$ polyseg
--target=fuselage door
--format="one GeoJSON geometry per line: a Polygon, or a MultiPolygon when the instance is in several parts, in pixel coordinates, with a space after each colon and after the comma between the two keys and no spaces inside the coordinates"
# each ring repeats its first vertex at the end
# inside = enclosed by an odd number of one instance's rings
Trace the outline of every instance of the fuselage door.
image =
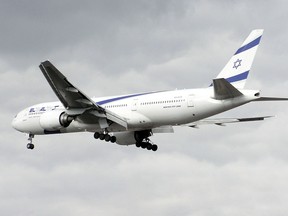
{"type": "Polygon", "coordinates": [[[187,106],[191,108],[195,107],[194,106],[194,95],[188,95],[187,100],[187,106]]]}
{"type": "Polygon", "coordinates": [[[131,109],[131,111],[137,111],[138,99],[139,98],[136,98],[132,100],[131,109]]]}

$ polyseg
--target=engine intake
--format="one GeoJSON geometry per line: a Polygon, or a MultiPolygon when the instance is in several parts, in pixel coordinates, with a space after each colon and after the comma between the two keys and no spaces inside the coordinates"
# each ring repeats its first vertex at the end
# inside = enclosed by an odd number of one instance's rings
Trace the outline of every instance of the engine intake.
{"type": "Polygon", "coordinates": [[[73,118],[74,117],[70,116],[64,112],[59,116],[59,123],[65,128],[69,126],[73,120],[73,118]]]}

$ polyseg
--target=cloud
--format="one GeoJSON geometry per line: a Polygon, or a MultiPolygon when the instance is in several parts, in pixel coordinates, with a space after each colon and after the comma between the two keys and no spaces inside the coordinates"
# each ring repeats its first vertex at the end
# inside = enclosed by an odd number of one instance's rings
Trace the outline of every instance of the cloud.
{"type": "Polygon", "coordinates": [[[181,1],[69,1],[5,1],[1,3],[0,14],[1,37],[0,46],[1,113],[0,160],[0,207],[2,215],[89,215],[93,214],[110,215],[242,215],[285,215],[287,207],[287,170],[286,103],[252,103],[222,115],[229,117],[240,117],[264,115],[275,115],[277,117],[260,122],[225,126],[204,126],[199,129],[177,127],[175,134],[156,134],[152,140],[160,146],[157,152],[144,151],[133,146],[119,146],[94,140],[92,134],[86,133],[34,137],[35,148],[32,152],[26,149],[27,138],[11,128],[11,120],[16,113],[27,106],[45,101],[57,100],[38,67],[41,61],[49,59],[78,87],[89,96],[102,96],[165,89],[204,87],[210,84],[212,78],[216,76],[250,31],[255,28],[264,28],[265,32],[247,84],[248,88],[261,88],[263,95],[276,96],[287,96],[287,48],[285,22],[287,14],[285,1],[211,1],[207,0],[181,1]]]}

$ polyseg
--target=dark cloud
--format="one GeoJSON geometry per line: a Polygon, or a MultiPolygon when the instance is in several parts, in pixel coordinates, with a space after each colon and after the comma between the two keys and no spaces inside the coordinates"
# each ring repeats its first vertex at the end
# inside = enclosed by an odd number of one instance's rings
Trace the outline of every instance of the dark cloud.
{"type": "Polygon", "coordinates": [[[72,57],[94,61],[103,69],[107,68],[110,61],[120,64],[127,64],[124,58],[131,57],[132,66],[138,63],[136,58],[142,58],[147,56],[146,50],[149,49],[152,54],[163,48],[169,49],[167,55],[172,55],[172,50],[167,45],[168,39],[162,37],[161,31],[169,33],[169,38],[176,33],[166,31],[167,17],[173,21],[185,14],[185,2],[161,1],[152,2],[142,1],[83,1],[79,2],[67,1],[52,1],[46,2],[32,1],[7,2],[2,5],[1,10],[2,41],[0,45],[3,57],[15,62],[17,59],[21,62],[18,55],[25,56],[30,63],[34,60],[38,61],[44,58],[52,57],[58,52],[63,50],[70,55],[66,56],[62,56],[65,60],[70,59],[73,53],[72,57]]]}

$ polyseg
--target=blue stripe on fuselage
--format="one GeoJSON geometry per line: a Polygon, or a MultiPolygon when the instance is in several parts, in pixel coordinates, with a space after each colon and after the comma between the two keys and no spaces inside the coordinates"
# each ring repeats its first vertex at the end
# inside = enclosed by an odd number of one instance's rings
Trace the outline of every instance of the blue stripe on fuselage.
{"type": "Polygon", "coordinates": [[[251,42],[238,49],[234,55],[238,54],[247,50],[256,46],[260,43],[261,37],[261,36],[257,38],[251,42]]]}
{"type": "Polygon", "coordinates": [[[101,105],[113,102],[120,100],[134,97],[146,95],[151,94],[163,92],[164,91],[160,91],[156,92],[152,92],[142,93],[130,95],[121,96],[119,97],[111,98],[101,101],[96,102],[96,104],[101,105]]]}

